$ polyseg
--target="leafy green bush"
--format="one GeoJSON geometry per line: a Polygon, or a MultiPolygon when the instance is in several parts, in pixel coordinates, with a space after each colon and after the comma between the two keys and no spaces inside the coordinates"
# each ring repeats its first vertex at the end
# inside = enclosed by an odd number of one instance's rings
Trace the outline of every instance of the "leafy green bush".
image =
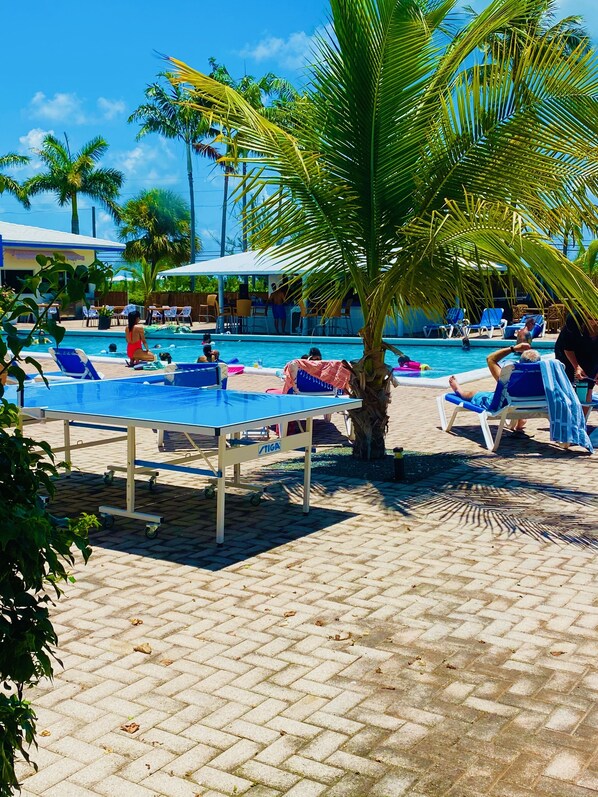
{"type": "MultiPolygon", "coordinates": [[[[62,583],[74,580],[67,569],[75,563],[74,551],[78,550],[86,562],[91,552],[88,543],[88,531],[98,523],[96,517],[85,514],[75,520],[54,518],[40,498],[40,491],[51,497],[54,493],[54,479],[60,472],[49,445],[27,438],[17,426],[18,409],[4,399],[4,380],[10,375],[23,387],[25,374],[20,364],[22,350],[43,331],[60,343],[65,331],[47,316],[47,308],[40,310],[34,300],[21,297],[23,292],[51,294],[51,302],[63,299],[74,301],[83,298],[86,282],[92,279],[87,268],[71,266],[61,254],[50,258],[38,256],[40,271],[26,282],[21,292],[10,297],[0,311],[0,320],[5,337],[0,339],[0,797],[9,797],[19,786],[15,772],[15,758],[18,752],[29,762],[28,748],[35,743],[36,716],[31,704],[25,698],[25,691],[44,677],[52,677],[57,638],[48,613],[54,598],[60,597],[62,583]],[[15,325],[17,317],[32,313],[34,318],[33,330],[22,332],[15,325]]],[[[26,355],[22,360],[41,371],[39,364],[26,355]]]]}

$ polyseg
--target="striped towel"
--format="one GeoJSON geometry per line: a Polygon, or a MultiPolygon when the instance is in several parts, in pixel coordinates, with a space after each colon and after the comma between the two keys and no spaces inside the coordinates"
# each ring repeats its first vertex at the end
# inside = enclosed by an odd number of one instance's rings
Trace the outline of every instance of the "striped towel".
{"type": "Polygon", "coordinates": [[[550,424],[550,439],[556,442],[582,446],[592,453],[593,447],[586,430],[586,420],[583,410],[572,385],[566,375],[564,365],[557,360],[541,360],[541,370],[546,392],[550,424]]]}

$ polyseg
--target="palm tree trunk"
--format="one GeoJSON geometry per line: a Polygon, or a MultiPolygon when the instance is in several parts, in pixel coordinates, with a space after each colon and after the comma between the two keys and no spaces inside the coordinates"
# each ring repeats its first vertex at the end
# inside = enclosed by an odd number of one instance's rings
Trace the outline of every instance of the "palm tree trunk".
{"type": "MultiPolygon", "coordinates": [[[[220,256],[224,258],[226,251],[227,206],[228,200],[229,172],[228,167],[226,167],[224,177],[224,187],[222,211],[221,231],[220,256]]],[[[224,307],[224,280],[222,276],[218,276],[218,300],[220,313],[224,307]]],[[[222,321],[220,317],[217,320],[217,331],[222,331],[222,321]]]]}
{"type": "Polygon", "coordinates": [[[77,194],[78,193],[74,192],[71,197],[72,208],[71,229],[72,234],[79,234],[80,229],[79,224],[78,205],[77,194]]]}
{"type": "MultiPolygon", "coordinates": [[[[190,209],[190,224],[191,228],[190,243],[190,263],[196,263],[196,243],[195,220],[195,208],[194,191],[193,172],[191,150],[191,145],[189,141],[186,141],[187,170],[189,187],[190,209]]],[[[191,276],[191,291],[195,291],[195,277],[191,276]]]]}
{"type": "Polygon", "coordinates": [[[361,359],[350,364],[352,375],[349,386],[351,394],[357,398],[361,398],[363,403],[361,408],[350,412],[354,430],[353,456],[360,460],[374,460],[384,457],[386,452],[385,437],[388,426],[388,406],[390,402],[390,391],[393,385],[392,370],[384,363],[384,349],[380,340],[376,340],[372,330],[366,326],[362,331],[364,347],[364,353],[361,359]]]}
{"type": "MultiPolygon", "coordinates": [[[[248,248],[248,240],[246,216],[247,208],[247,197],[244,192],[242,199],[242,246],[243,252],[247,252],[248,248]]],[[[247,173],[247,165],[244,161],[242,165],[243,184],[244,186],[247,173]]],[[[244,278],[244,284],[249,285],[249,277],[247,274],[244,278]]]]}

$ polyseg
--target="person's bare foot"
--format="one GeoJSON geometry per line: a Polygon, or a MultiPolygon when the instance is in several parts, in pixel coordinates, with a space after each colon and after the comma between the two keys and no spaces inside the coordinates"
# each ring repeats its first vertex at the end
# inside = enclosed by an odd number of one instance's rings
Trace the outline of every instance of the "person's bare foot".
{"type": "Polygon", "coordinates": [[[449,385],[451,388],[455,393],[459,393],[460,391],[458,382],[455,375],[451,375],[449,378],[449,385]]]}

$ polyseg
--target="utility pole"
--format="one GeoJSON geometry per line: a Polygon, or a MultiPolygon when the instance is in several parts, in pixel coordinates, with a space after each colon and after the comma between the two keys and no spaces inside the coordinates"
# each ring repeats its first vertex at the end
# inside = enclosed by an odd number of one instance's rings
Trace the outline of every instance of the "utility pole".
{"type": "Polygon", "coordinates": [[[95,206],[92,206],[91,210],[92,220],[92,237],[96,238],[96,210],[95,206]]]}

